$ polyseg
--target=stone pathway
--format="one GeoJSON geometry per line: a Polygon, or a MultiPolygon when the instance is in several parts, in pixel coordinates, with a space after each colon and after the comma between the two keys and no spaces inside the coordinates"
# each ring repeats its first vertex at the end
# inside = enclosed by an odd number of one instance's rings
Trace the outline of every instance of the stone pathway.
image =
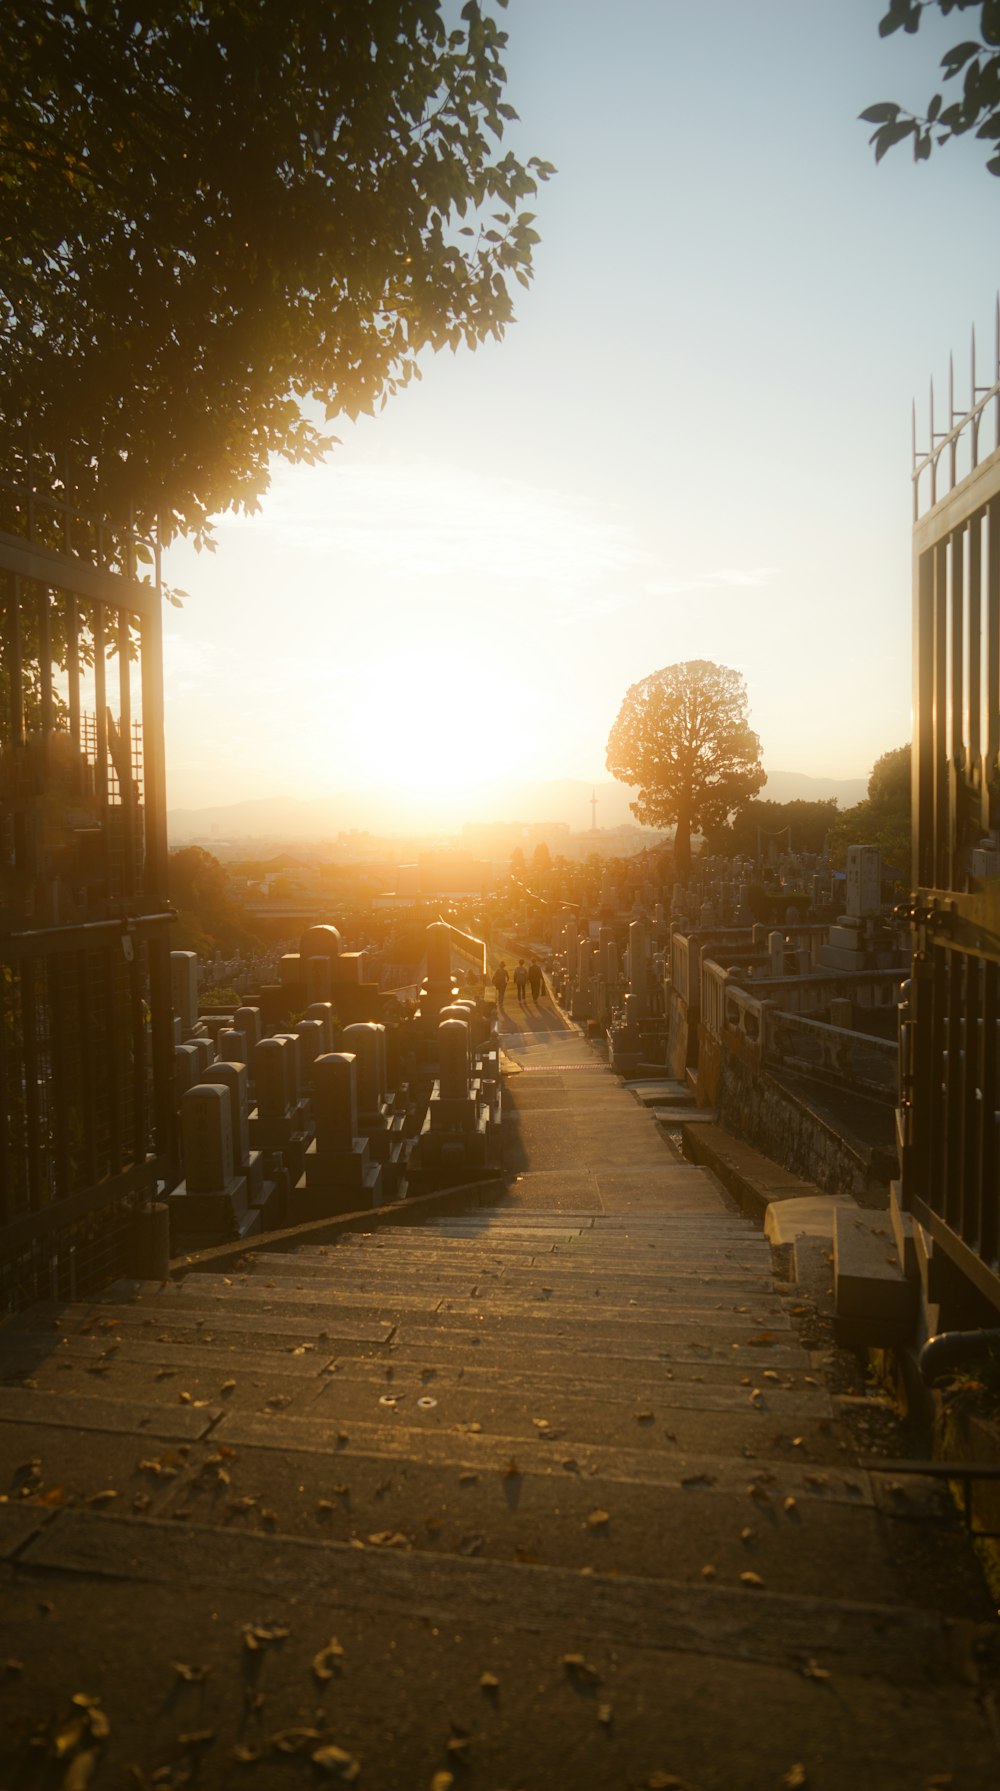
{"type": "Polygon", "coordinates": [[[242,1272],[117,1287],[85,1306],[35,1308],[0,1331],[0,1519],[6,1670],[0,1661],[0,1783],[9,1787],[358,1784],[384,1791],[671,1787],[995,1791],[1000,1772],[992,1697],[995,1669],[993,1614],[964,1539],[929,1484],[898,1486],[861,1468],[821,1362],[799,1342],[796,1291],[774,1281],[768,1244],[706,1171],[680,1162],[647,1112],[547,1005],[524,1017],[508,1002],[510,1194],[503,1206],[288,1255],[255,1254],[242,1272]]]}

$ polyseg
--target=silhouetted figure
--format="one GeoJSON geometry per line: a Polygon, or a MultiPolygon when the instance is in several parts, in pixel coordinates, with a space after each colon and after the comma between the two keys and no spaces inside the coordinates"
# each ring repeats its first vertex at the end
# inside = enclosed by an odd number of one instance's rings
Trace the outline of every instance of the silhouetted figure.
{"type": "Polygon", "coordinates": [[[492,979],[497,993],[497,1007],[500,1014],[504,1014],[504,995],[510,979],[504,961],[501,961],[492,979]]]}
{"type": "Polygon", "coordinates": [[[524,1005],[525,999],[525,992],[528,980],[528,971],[522,959],[516,967],[514,973],[514,981],[519,1001],[524,1005]]]}
{"type": "Polygon", "coordinates": [[[538,964],[534,961],[528,969],[528,977],[532,998],[537,1004],[543,984],[543,975],[538,964]]]}

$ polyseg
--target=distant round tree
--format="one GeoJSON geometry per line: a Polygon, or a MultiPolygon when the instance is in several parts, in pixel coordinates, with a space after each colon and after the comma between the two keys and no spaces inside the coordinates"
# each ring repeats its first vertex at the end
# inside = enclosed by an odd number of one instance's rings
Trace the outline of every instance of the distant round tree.
{"type": "Polygon", "coordinates": [[[689,875],[691,831],[720,825],[759,791],[767,778],[760,761],[760,741],[749,725],[745,682],[738,672],[706,660],[692,660],[662,668],[629,688],[609,737],[605,764],[614,776],[639,792],[629,808],[641,823],[658,826],[675,824],[674,861],[677,875],[689,875]]]}

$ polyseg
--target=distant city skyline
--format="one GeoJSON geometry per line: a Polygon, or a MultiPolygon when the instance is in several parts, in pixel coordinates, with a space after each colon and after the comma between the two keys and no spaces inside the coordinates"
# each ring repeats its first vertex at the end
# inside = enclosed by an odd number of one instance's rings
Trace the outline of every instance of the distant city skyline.
{"type": "Polygon", "coordinates": [[[877,99],[924,100],[954,23],[929,16],[918,37],[878,40],[879,0],[808,9],[796,1],[625,0],[612,14],[599,0],[513,0],[507,12],[509,97],[521,115],[511,142],[556,163],[559,173],[539,194],[537,276],[504,343],[424,361],[424,377],[373,419],[333,425],[344,441],[324,467],[278,467],[258,517],[222,517],[214,557],[178,542],[167,554],[167,577],[191,593],[183,610],[166,612],[168,804],[173,809],[292,793],[305,798],[356,788],[404,802],[415,826],[444,824],[505,778],[606,780],[604,743],[627,688],[661,664],[711,658],[743,672],[766,767],[864,779],[877,756],[908,739],[910,694],[910,402],[953,351],[964,369],[973,321],[990,358],[999,184],[984,171],[980,145],[961,143],[916,167],[902,150],[876,168],[858,112],[877,99]],[[934,234],[962,246],[961,257],[926,253],[934,234]]]}

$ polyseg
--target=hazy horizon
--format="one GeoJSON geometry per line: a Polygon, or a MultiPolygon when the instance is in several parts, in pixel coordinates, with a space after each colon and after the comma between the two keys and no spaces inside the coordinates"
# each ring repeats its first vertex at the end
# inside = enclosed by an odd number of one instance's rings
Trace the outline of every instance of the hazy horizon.
{"type": "Polygon", "coordinates": [[[877,757],[910,737],[910,420],[912,395],[967,360],[970,323],[991,341],[997,185],[984,170],[981,145],[963,140],[916,167],[904,149],[876,166],[859,113],[877,99],[924,100],[954,23],[926,15],[920,34],[880,40],[872,0],[813,10],[790,1],[627,0],[612,13],[596,0],[513,0],[506,14],[508,96],[519,112],[510,147],[554,161],[559,171],[538,197],[537,276],[505,341],[468,353],[424,357],[423,376],[374,419],[333,423],[343,443],[322,467],[279,467],[257,517],[223,516],[215,556],[175,544],[165,574],[191,597],[166,615],[168,799],[172,809],[362,787],[421,803],[433,790],[440,816],[463,814],[494,777],[603,780],[606,737],[628,687],[661,665],[698,657],[741,670],[765,763],[865,779],[877,757]],[[963,244],[960,280],[951,257],[926,254],[932,233],[963,244]]]}

